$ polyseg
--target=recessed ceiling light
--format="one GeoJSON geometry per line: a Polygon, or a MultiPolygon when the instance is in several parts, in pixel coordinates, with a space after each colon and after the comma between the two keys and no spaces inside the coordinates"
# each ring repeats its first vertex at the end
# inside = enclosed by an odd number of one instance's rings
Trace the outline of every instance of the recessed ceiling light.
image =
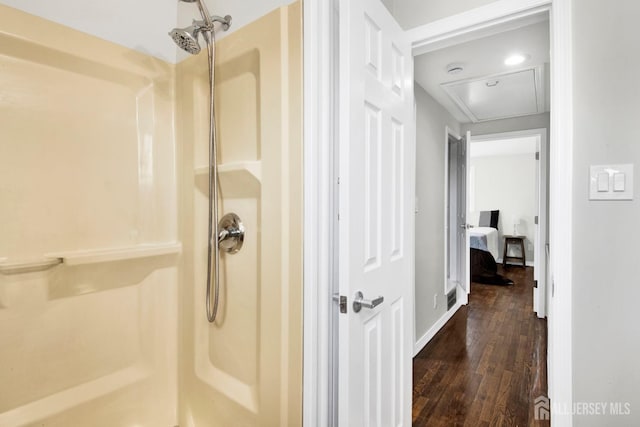
{"type": "Polygon", "coordinates": [[[506,58],[504,62],[506,66],[512,66],[522,64],[527,58],[527,56],[520,54],[515,54],[506,58]]]}

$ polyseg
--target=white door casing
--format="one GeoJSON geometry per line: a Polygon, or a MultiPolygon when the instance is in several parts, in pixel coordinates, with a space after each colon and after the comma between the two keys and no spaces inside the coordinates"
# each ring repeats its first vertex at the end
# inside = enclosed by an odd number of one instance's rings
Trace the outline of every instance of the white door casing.
{"type": "Polygon", "coordinates": [[[466,292],[461,297],[463,304],[467,304],[470,291],[470,235],[468,231],[469,205],[470,207],[469,198],[470,191],[469,187],[470,155],[470,147],[471,135],[469,131],[466,134],[466,138],[462,138],[459,142],[458,157],[458,213],[459,217],[458,224],[458,229],[459,235],[458,246],[460,250],[458,258],[459,266],[459,279],[462,287],[466,292]]]}
{"type": "Polygon", "coordinates": [[[451,133],[447,127],[445,143],[446,143],[445,158],[445,224],[445,293],[448,294],[451,290],[455,290],[462,285],[459,276],[460,271],[458,260],[459,249],[458,224],[459,216],[457,212],[458,206],[458,151],[460,138],[451,133]]]}
{"type": "Polygon", "coordinates": [[[346,312],[339,315],[339,425],[344,427],[411,426],[411,371],[413,308],[413,246],[415,178],[415,156],[413,82],[413,62],[410,46],[398,25],[379,0],[352,0],[340,3],[340,164],[339,279],[340,295],[347,297],[346,312]],[[373,308],[363,308],[357,313],[353,308],[354,296],[359,290],[367,301],[382,297],[385,301],[373,308]]]}

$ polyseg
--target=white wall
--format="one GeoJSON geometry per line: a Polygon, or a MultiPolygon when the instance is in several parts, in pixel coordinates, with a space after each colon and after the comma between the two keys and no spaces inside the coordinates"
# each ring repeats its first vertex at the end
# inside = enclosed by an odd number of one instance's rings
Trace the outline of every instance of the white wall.
{"type": "MultiPolygon", "coordinates": [[[[523,220],[518,229],[518,234],[526,236],[525,249],[527,262],[534,262],[534,247],[535,231],[534,218],[536,214],[536,172],[537,162],[533,153],[530,154],[489,156],[483,157],[472,157],[470,165],[475,172],[475,177],[472,190],[475,196],[475,210],[472,214],[471,223],[477,226],[479,212],[485,210],[500,210],[498,229],[499,235],[499,256],[502,257],[504,244],[503,234],[513,234],[513,220],[514,216],[523,220]]],[[[471,144],[483,144],[480,142],[471,144]]]]}
{"type": "MultiPolygon", "coordinates": [[[[135,1],[121,0],[112,0],[100,2],[83,0],[0,0],[4,4],[135,50],[174,63],[187,57],[186,53],[178,54],[178,50],[167,33],[176,26],[188,26],[193,19],[201,19],[195,3],[184,3],[177,0],[139,0],[135,1]]],[[[230,33],[279,7],[293,2],[293,0],[206,0],[210,13],[216,15],[231,15],[233,19],[230,33]]]]}
{"type": "Polygon", "coordinates": [[[453,117],[416,83],[415,90],[417,111],[416,115],[417,121],[416,195],[418,200],[416,219],[416,285],[415,294],[416,302],[415,321],[416,339],[420,339],[446,312],[444,251],[444,184],[445,172],[444,168],[445,132],[446,125],[458,133],[460,127],[453,117]],[[437,294],[437,309],[433,308],[433,296],[437,294]]]}
{"type": "Polygon", "coordinates": [[[588,200],[588,181],[589,165],[613,163],[636,163],[635,189],[639,188],[640,140],[635,132],[640,114],[638,103],[640,96],[640,59],[638,55],[640,4],[637,0],[619,0],[613,3],[596,0],[573,1],[574,125],[573,273],[573,396],[576,401],[630,402],[632,413],[628,416],[575,416],[574,426],[640,426],[640,326],[637,313],[640,300],[640,268],[638,242],[640,238],[640,196],[636,190],[634,201],[612,202],[594,202],[588,200]]]}
{"type": "MultiPolygon", "coordinates": [[[[472,136],[484,135],[534,129],[546,129],[547,139],[547,165],[550,165],[549,156],[550,150],[548,149],[549,145],[550,127],[550,113],[541,113],[543,114],[532,115],[506,119],[477,123],[465,123],[461,124],[463,134],[470,130],[472,136]]],[[[548,219],[549,216],[549,206],[550,186],[549,172],[548,168],[546,172],[547,194],[547,208],[546,213],[548,219]]],[[[545,237],[545,245],[549,240],[549,227],[547,227],[547,234],[545,237]]]]}

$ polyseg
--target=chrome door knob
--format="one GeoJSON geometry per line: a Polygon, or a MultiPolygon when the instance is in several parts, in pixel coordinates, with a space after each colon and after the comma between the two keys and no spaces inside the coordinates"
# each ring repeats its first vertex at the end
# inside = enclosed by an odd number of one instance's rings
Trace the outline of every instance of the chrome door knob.
{"type": "Polygon", "coordinates": [[[353,310],[357,313],[361,311],[362,307],[369,308],[367,309],[372,309],[379,305],[384,301],[384,297],[380,296],[372,300],[365,300],[362,292],[358,291],[355,295],[353,306],[353,310]]]}

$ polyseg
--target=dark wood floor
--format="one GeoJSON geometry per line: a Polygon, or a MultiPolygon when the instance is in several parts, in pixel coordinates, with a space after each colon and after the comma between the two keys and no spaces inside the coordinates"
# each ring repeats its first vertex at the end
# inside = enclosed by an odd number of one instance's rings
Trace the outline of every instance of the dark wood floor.
{"type": "Polygon", "coordinates": [[[516,283],[512,286],[503,286],[472,284],[469,304],[461,308],[424,349],[414,358],[413,425],[435,427],[442,426],[549,426],[549,421],[534,421],[533,404],[536,397],[547,394],[546,365],[546,321],[537,318],[532,309],[533,268],[511,267],[504,270],[500,266],[498,272],[510,278],[516,283]]]}

